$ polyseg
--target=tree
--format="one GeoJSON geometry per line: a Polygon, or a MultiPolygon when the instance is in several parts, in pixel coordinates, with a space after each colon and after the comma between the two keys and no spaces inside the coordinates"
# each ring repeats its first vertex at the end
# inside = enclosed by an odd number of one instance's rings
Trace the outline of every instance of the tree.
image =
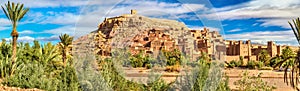
{"type": "Polygon", "coordinates": [[[61,43],[60,41],[59,45],[61,49],[62,54],[62,58],[64,65],[65,67],[67,63],[67,55],[70,49],[70,45],[72,44],[73,39],[74,38],[66,34],[63,34],[59,36],[61,43]]]}
{"type": "Polygon", "coordinates": [[[258,57],[259,55],[259,61],[260,61],[268,65],[269,63],[268,64],[269,55],[267,51],[266,50],[262,50],[259,54],[258,57]]]}
{"type": "Polygon", "coordinates": [[[4,8],[4,6],[1,6],[7,18],[11,21],[13,30],[12,30],[11,34],[13,42],[12,43],[13,46],[12,51],[12,65],[14,62],[16,57],[17,47],[17,39],[19,35],[17,31],[17,27],[18,23],[29,10],[29,8],[23,8],[24,5],[19,3],[18,2],[15,6],[15,3],[10,3],[9,0],[7,5],[6,3],[4,8]]]}
{"type": "MultiPolygon", "coordinates": [[[[293,57],[293,56],[288,57],[282,61],[277,64],[281,64],[289,60],[290,59],[295,59],[293,63],[294,65],[290,67],[291,69],[291,71],[289,77],[287,75],[288,69],[290,65],[289,64],[284,67],[285,69],[284,78],[284,82],[288,84],[289,86],[289,82],[292,87],[298,89],[296,90],[300,90],[299,86],[298,88],[298,83],[300,83],[299,81],[300,77],[299,79],[300,71],[300,52],[298,49],[297,54],[297,55],[293,57]]],[[[298,18],[293,20],[292,19],[292,24],[290,21],[288,22],[292,29],[299,45],[300,45],[300,18],[298,18]]]]}

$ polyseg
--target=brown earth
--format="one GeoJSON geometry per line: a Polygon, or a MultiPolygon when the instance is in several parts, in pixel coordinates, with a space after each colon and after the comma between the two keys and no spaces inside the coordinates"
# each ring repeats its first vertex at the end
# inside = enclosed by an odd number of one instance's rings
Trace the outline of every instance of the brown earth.
{"type": "MultiPolygon", "coordinates": [[[[249,72],[250,77],[251,76],[254,75],[259,75],[257,74],[262,73],[261,78],[269,84],[274,86],[277,88],[273,91],[295,91],[293,88],[287,85],[283,82],[284,76],[283,77],[284,72],[275,71],[269,70],[250,70],[234,68],[235,69],[225,69],[224,71],[229,78],[229,85],[232,90],[236,90],[237,89],[235,85],[233,83],[241,78],[242,73],[245,71],[249,72]]],[[[145,84],[147,82],[150,70],[149,69],[141,68],[124,68],[125,74],[124,76],[128,79],[137,82],[143,83],[145,84]]],[[[157,69],[159,74],[161,74],[163,79],[167,82],[171,82],[175,80],[178,75],[179,77],[181,73],[172,72],[174,73],[165,72],[161,71],[164,69],[160,68],[162,69],[157,69]]]]}
{"type": "Polygon", "coordinates": [[[0,86],[0,91],[42,91],[44,90],[34,89],[25,89],[17,87],[10,87],[4,86],[0,86]]]}

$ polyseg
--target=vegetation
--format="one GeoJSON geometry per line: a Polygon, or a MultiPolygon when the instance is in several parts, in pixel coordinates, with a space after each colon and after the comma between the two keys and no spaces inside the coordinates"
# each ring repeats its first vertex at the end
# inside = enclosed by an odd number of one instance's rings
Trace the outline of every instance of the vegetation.
{"type": "Polygon", "coordinates": [[[270,64],[269,59],[270,57],[267,50],[263,50],[258,54],[259,60],[258,58],[259,61],[264,63],[265,65],[269,65],[270,64]]]}
{"type": "Polygon", "coordinates": [[[2,40],[2,44],[0,46],[0,73],[3,85],[25,88],[35,88],[52,91],[79,91],[84,90],[91,91],[105,91],[109,90],[126,91],[166,91],[172,89],[182,89],[187,88],[193,90],[211,90],[226,91],[230,90],[228,86],[228,78],[224,79],[223,80],[221,70],[224,66],[220,63],[214,62],[211,63],[209,57],[206,55],[202,55],[195,63],[195,69],[191,74],[187,74],[186,79],[182,79],[176,83],[183,83],[180,88],[174,86],[175,82],[166,83],[160,76],[154,76],[152,81],[148,81],[147,84],[141,84],[125,79],[119,69],[128,63],[119,60],[130,61],[132,67],[146,67],[150,69],[156,64],[163,66],[167,66],[167,71],[179,71],[184,59],[183,55],[179,50],[167,51],[162,51],[160,54],[159,61],[154,60],[150,55],[142,54],[142,52],[137,55],[123,55],[120,53],[111,53],[118,56],[116,58],[101,58],[90,55],[85,55],[71,54],[70,49],[74,38],[66,34],[59,35],[60,42],[57,44],[46,43],[48,44],[40,44],[39,41],[33,41],[33,45],[26,43],[21,43],[17,44],[17,39],[19,35],[16,28],[17,28],[18,23],[29,10],[29,8],[23,9],[23,4],[16,4],[8,2],[5,7],[1,6],[8,19],[12,22],[13,28],[11,35],[13,39],[12,45],[8,44],[5,40],[2,40]],[[128,59],[123,59],[119,56],[126,56],[128,59]],[[189,84],[190,79],[195,83],[189,84]]]}
{"type": "MultiPolygon", "coordinates": [[[[65,68],[61,60],[60,62],[61,56],[59,55],[60,51],[58,50],[57,50],[56,46],[51,44],[52,43],[48,43],[42,46],[37,42],[39,41],[35,41],[33,46],[29,46],[29,43],[20,43],[18,46],[19,49],[17,53],[18,53],[17,57],[16,64],[12,66],[9,59],[11,56],[7,56],[11,55],[9,51],[2,51],[2,53],[0,57],[1,65],[0,63],[1,71],[1,77],[3,80],[2,84],[9,86],[12,86],[24,88],[37,88],[45,90],[72,90],[76,91],[81,89],[78,88],[80,87],[75,71],[73,67],[67,64],[65,68]],[[16,73],[12,75],[8,75],[13,71],[16,73]],[[5,57],[4,56],[4,55],[8,55],[5,57]]],[[[5,47],[10,44],[8,44],[4,41],[1,45],[0,48],[6,50],[5,47]]],[[[8,49],[12,49],[9,46],[8,49]]]]}
{"type": "Polygon", "coordinates": [[[263,73],[260,73],[256,76],[252,75],[254,76],[249,76],[249,74],[246,70],[246,72],[244,72],[242,77],[241,79],[234,82],[235,86],[236,84],[239,91],[271,91],[275,89],[277,88],[273,86],[268,84],[269,83],[265,82],[261,79],[261,74],[263,73]]]}
{"type": "Polygon", "coordinates": [[[65,67],[67,63],[67,56],[70,49],[70,45],[72,44],[73,39],[74,38],[66,34],[62,34],[64,35],[60,35],[59,37],[61,41],[59,44],[59,45],[61,49],[62,58],[64,65],[65,67]]]}
{"type": "Polygon", "coordinates": [[[199,62],[197,66],[194,69],[193,68],[191,73],[185,72],[186,74],[181,77],[182,78],[177,78],[177,79],[172,89],[182,90],[193,91],[207,91],[205,90],[212,91],[230,91],[230,89],[228,85],[228,77],[224,77],[226,78],[224,80],[221,75],[222,73],[220,72],[223,68],[222,64],[216,63],[217,62],[209,63],[204,60],[198,60],[199,62]],[[209,68],[214,68],[213,70],[209,68]]]}
{"type": "Polygon", "coordinates": [[[11,56],[12,61],[12,65],[14,65],[15,59],[16,61],[17,47],[17,40],[19,35],[17,31],[17,27],[18,23],[29,10],[29,8],[25,8],[24,10],[24,5],[22,4],[17,3],[15,6],[15,3],[11,3],[8,1],[7,5],[6,3],[4,8],[4,6],[1,6],[3,11],[7,18],[11,21],[13,30],[12,30],[11,34],[13,42],[12,43],[12,58],[11,56]]]}
{"type": "Polygon", "coordinates": [[[249,62],[248,60],[247,67],[247,68],[251,69],[255,69],[256,68],[256,64],[257,64],[254,60],[250,60],[249,62]]]}
{"type": "Polygon", "coordinates": [[[239,61],[242,67],[243,65],[244,67],[244,57],[243,56],[239,56],[239,61]]]}
{"type": "MultiPolygon", "coordinates": [[[[298,50],[295,56],[291,56],[284,59],[275,66],[280,66],[284,63],[288,62],[290,59],[294,59],[294,61],[292,62],[290,62],[284,66],[285,71],[284,78],[284,82],[296,89],[299,90],[300,90],[299,86],[298,88],[300,69],[300,51],[298,50]],[[287,75],[289,67],[290,69],[291,67],[291,71],[289,77],[287,75]],[[294,65],[291,65],[292,64],[294,65]]],[[[292,29],[297,40],[300,46],[300,18],[298,18],[293,20],[291,21],[293,22],[288,22],[292,29]]]]}

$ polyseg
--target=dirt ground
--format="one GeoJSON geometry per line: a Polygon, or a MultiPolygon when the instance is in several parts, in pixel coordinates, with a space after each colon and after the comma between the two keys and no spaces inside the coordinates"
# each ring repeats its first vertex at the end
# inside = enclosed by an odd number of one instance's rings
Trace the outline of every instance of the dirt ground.
{"type": "Polygon", "coordinates": [[[260,73],[262,73],[262,75],[261,76],[264,81],[268,82],[269,85],[272,85],[276,87],[277,88],[273,91],[296,91],[285,83],[284,82],[284,72],[275,71],[267,70],[251,70],[239,69],[235,68],[237,69],[225,69],[224,71],[229,77],[229,85],[231,89],[236,89],[236,87],[233,83],[238,80],[241,79],[240,75],[245,71],[249,72],[249,75],[256,75],[260,73]]]}
{"type": "MultiPolygon", "coordinates": [[[[273,91],[295,91],[294,89],[287,85],[283,82],[284,76],[283,77],[284,72],[275,71],[267,70],[250,70],[234,68],[235,69],[225,69],[224,71],[229,77],[229,85],[231,89],[237,89],[235,85],[233,83],[241,78],[242,73],[245,71],[249,72],[249,75],[256,75],[260,73],[262,73],[262,75],[261,76],[264,81],[268,82],[269,85],[272,85],[276,87],[277,88],[273,91]]],[[[147,82],[150,70],[149,70],[142,68],[134,68],[132,69],[123,69],[125,70],[126,78],[130,80],[142,83],[146,83],[147,82]]],[[[175,80],[177,76],[178,76],[182,73],[171,73],[160,71],[159,73],[166,82],[171,82],[175,80]]]]}

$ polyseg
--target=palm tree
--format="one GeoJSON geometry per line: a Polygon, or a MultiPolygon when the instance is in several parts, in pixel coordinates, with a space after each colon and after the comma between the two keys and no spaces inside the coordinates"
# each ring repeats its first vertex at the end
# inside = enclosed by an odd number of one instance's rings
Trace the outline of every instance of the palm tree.
{"type": "Polygon", "coordinates": [[[292,65],[294,59],[292,58],[295,58],[295,54],[291,48],[287,46],[285,49],[282,49],[282,54],[280,55],[276,55],[276,56],[271,58],[270,60],[271,64],[270,62],[271,66],[273,66],[275,68],[279,66],[286,66],[286,64],[288,64],[292,65]]]}
{"type": "Polygon", "coordinates": [[[259,55],[259,61],[264,62],[266,64],[268,64],[269,55],[267,50],[263,50],[259,53],[258,57],[259,55]]]}
{"type": "Polygon", "coordinates": [[[69,50],[71,43],[72,45],[73,37],[70,36],[66,34],[63,34],[59,36],[61,43],[60,41],[59,45],[62,50],[62,59],[64,63],[64,66],[66,66],[67,62],[67,55],[70,49],[69,50]]]}
{"type": "Polygon", "coordinates": [[[12,63],[14,63],[16,57],[17,47],[17,39],[19,35],[16,28],[17,28],[18,23],[29,10],[29,8],[25,8],[24,10],[23,5],[24,4],[19,4],[18,2],[15,6],[15,3],[10,3],[9,0],[7,5],[6,3],[4,8],[4,6],[1,6],[7,18],[11,21],[13,30],[12,30],[11,34],[13,42],[12,43],[13,47],[12,52],[12,63]]]}
{"type": "MultiPolygon", "coordinates": [[[[300,83],[299,79],[300,73],[300,52],[298,49],[296,56],[291,56],[286,58],[282,61],[278,63],[281,67],[281,64],[286,62],[291,59],[294,59],[293,63],[289,63],[284,67],[285,69],[284,77],[284,81],[288,86],[289,84],[289,82],[291,86],[299,91],[300,90],[300,86],[299,88],[298,83],[300,83]],[[287,76],[288,68],[291,68],[291,71],[289,77],[287,76]],[[291,65],[292,64],[294,65],[291,65]]],[[[292,19],[292,23],[290,22],[288,22],[292,29],[297,40],[300,46],[300,19],[298,18],[293,20],[292,19]]]]}

